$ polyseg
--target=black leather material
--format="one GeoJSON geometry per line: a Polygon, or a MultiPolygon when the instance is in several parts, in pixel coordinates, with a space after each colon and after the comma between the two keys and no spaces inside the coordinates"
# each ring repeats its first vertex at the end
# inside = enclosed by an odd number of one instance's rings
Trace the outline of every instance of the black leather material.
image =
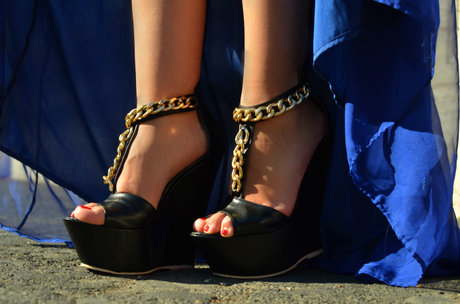
{"type": "Polygon", "coordinates": [[[254,203],[240,198],[234,197],[233,199],[227,207],[219,211],[229,216],[232,221],[235,237],[240,236],[254,235],[270,233],[283,227],[289,222],[289,217],[272,208],[254,203]]]}
{"type": "Polygon", "coordinates": [[[104,226],[113,228],[134,229],[141,229],[152,225],[158,216],[157,211],[144,199],[135,195],[127,193],[113,193],[106,200],[98,204],[104,209],[105,215],[105,221],[104,226]]]}

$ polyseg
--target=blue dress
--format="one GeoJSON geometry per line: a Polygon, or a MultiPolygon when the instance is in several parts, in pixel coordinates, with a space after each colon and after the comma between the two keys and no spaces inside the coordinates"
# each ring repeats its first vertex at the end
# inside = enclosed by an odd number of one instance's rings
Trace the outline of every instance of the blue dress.
{"type": "MultiPolygon", "coordinates": [[[[430,87],[434,71],[437,32],[440,25],[438,1],[432,0],[316,0],[311,20],[310,50],[306,56],[305,72],[312,85],[313,94],[324,103],[333,122],[335,137],[321,219],[321,231],[325,252],[316,262],[318,266],[337,273],[354,274],[365,282],[379,281],[398,286],[414,286],[423,275],[460,274],[460,233],[452,208],[452,198],[458,130],[458,72],[456,66],[455,2],[449,3],[444,25],[453,35],[442,58],[452,59],[450,83],[444,89],[454,93],[436,101],[430,87]]],[[[6,230],[41,241],[70,242],[61,221],[81,202],[103,200],[109,193],[101,178],[111,164],[116,151],[118,135],[124,130],[123,118],[135,105],[135,80],[132,24],[130,2],[118,0],[58,1],[44,0],[0,1],[1,38],[0,59],[0,150],[24,164],[25,179],[11,179],[10,159],[4,156],[0,160],[0,226],[6,230]]],[[[209,206],[210,211],[226,196],[230,173],[229,163],[237,126],[231,119],[232,110],[239,102],[242,81],[243,23],[241,3],[231,0],[209,1],[208,7],[201,77],[200,81],[205,100],[224,130],[223,140],[228,147],[209,206]]]]}

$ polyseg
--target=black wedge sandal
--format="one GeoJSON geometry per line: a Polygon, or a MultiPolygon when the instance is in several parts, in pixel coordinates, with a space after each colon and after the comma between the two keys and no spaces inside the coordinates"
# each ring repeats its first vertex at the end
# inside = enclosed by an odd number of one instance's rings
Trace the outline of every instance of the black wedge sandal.
{"type": "Polygon", "coordinates": [[[226,200],[226,207],[219,211],[229,216],[233,225],[234,233],[233,237],[225,238],[218,234],[211,234],[195,232],[190,233],[199,250],[213,271],[215,275],[241,279],[255,279],[275,276],[286,272],[294,268],[303,260],[312,258],[322,254],[323,250],[319,230],[319,222],[325,185],[330,137],[326,131],[326,137],[316,150],[303,177],[294,210],[289,217],[272,208],[253,203],[242,198],[245,178],[244,174],[248,153],[251,143],[255,122],[268,119],[280,115],[306,100],[311,95],[308,85],[301,84],[272,100],[257,106],[236,108],[233,113],[234,120],[240,123],[240,129],[235,139],[236,143],[232,165],[232,195],[226,200]]]}
{"type": "Polygon", "coordinates": [[[222,157],[223,149],[212,133],[216,133],[219,128],[203,102],[197,100],[197,96],[202,97],[198,87],[194,94],[176,98],[166,99],[132,110],[126,117],[127,130],[120,136],[120,143],[117,156],[114,161],[114,166],[110,168],[103,181],[108,184],[112,194],[104,201],[98,204],[105,210],[105,223],[101,225],[92,225],[71,217],[64,218],[64,223],[79,257],[82,266],[90,269],[120,275],[136,275],[145,274],[164,269],[171,270],[193,268],[195,263],[196,255],[195,245],[189,236],[191,226],[196,218],[204,215],[208,201],[222,157]],[[207,133],[210,142],[208,152],[179,173],[167,184],[156,209],[144,199],[133,194],[116,192],[115,185],[140,123],[165,115],[194,110],[199,108],[200,119],[207,133]]]}

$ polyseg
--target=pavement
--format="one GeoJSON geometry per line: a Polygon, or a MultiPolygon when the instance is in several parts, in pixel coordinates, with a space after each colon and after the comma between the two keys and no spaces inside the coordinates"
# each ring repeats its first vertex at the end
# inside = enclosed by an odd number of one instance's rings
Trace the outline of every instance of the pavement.
{"type": "Polygon", "coordinates": [[[87,270],[79,266],[79,261],[75,250],[63,244],[39,243],[13,234],[0,229],[0,303],[64,303],[87,304],[130,303],[460,303],[460,277],[447,277],[425,278],[415,287],[404,288],[389,286],[382,284],[364,284],[352,276],[333,274],[321,269],[299,268],[281,276],[258,280],[247,280],[227,279],[214,276],[206,264],[198,264],[195,269],[157,272],[149,275],[135,276],[115,276],[87,270]]]}

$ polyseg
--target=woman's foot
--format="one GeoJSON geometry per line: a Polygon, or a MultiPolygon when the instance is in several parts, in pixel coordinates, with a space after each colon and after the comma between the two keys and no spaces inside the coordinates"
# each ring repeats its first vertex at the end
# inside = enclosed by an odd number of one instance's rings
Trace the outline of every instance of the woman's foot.
{"type": "MultiPolygon", "coordinates": [[[[165,187],[172,178],[193,162],[206,153],[207,149],[207,136],[200,122],[197,110],[156,118],[140,124],[137,135],[132,144],[120,175],[116,183],[116,189],[118,193],[131,193],[143,198],[156,208],[165,187]]],[[[78,206],[71,215],[83,222],[96,225],[104,225],[105,218],[103,209],[94,202],[83,206],[78,206]]]]}
{"type": "MultiPolygon", "coordinates": [[[[326,133],[326,119],[324,111],[318,103],[310,97],[292,110],[272,119],[255,123],[252,147],[249,152],[245,174],[246,178],[243,198],[249,201],[271,207],[288,216],[292,213],[296,202],[298,190],[310,160],[316,149],[323,139],[326,133]]],[[[230,218],[221,212],[210,215],[205,219],[197,219],[193,226],[194,231],[212,234],[220,233],[224,237],[231,237],[234,233],[230,218]]]]}

